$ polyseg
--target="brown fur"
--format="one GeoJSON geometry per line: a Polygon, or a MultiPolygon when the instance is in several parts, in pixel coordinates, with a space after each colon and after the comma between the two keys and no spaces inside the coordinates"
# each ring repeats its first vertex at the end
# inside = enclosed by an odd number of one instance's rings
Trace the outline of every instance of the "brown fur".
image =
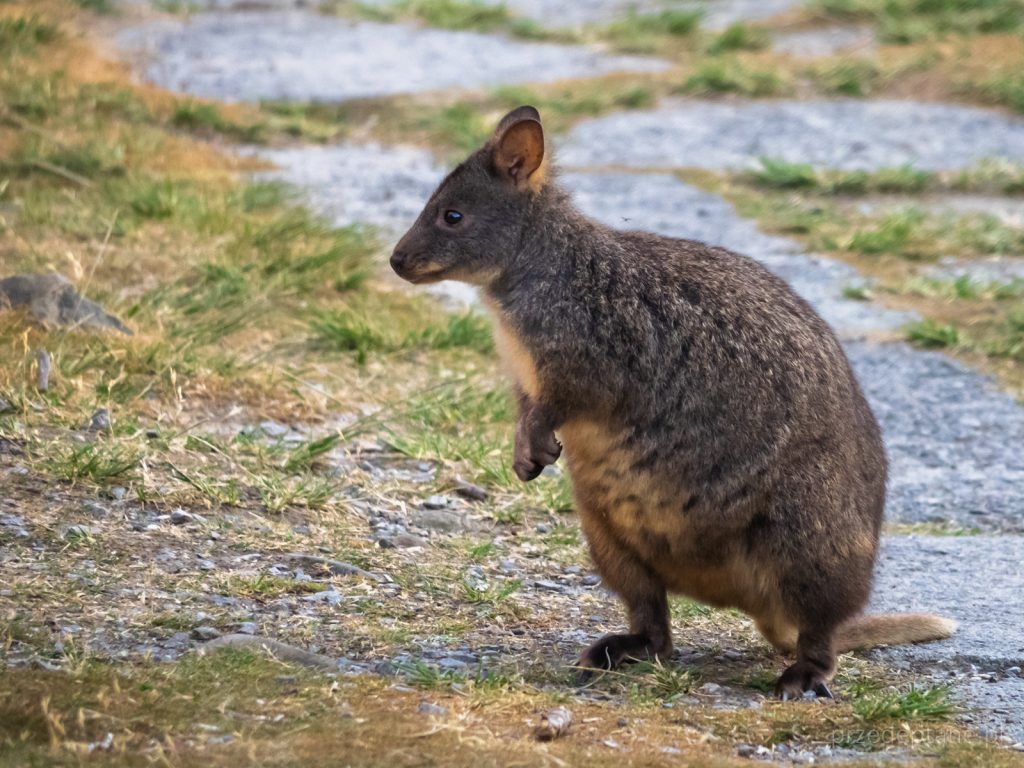
{"type": "Polygon", "coordinates": [[[516,432],[515,472],[528,481],[564,452],[584,533],[604,582],[621,596],[629,613],[629,634],[606,636],[582,654],[584,667],[613,666],[629,658],[667,656],[672,648],[666,592],[677,592],[713,605],[736,607],[750,615],[769,641],[798,658],[779,680],[778,692],[787,698],[811,690],[825,696],[837,652],[878,643],[912,642],[949,636],[952,622],[932,616],[859,617],[869,595],[885,498],[886,462],[880,431],[836,337],[826,323],[781,280],[750,259],[703,243],[610,229],[579,214],[546,166],[539,114],[523,106],[503,119],[491,141],[447,177],[391,257],[396,272],[414,282],[453,277],[480,285],[496,321],[497,346],[516,387],[521,412],[516,432]]]}

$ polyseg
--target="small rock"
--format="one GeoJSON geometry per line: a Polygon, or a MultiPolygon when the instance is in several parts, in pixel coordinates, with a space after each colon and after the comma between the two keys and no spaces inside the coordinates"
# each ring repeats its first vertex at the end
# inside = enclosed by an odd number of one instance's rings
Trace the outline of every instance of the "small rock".
{"type": "Polygon", "coordinates": [[[64,534],[64,538],[68,540],[73,540],[87,538],[95,535],[97,531],[91,527],[86,525],[73,525],[68,527],[64,534]]]}
{"type": "Polygon", "coordinates": [[[737,746],[737,756],[745,758],[749,758],[755,756],[756,750],[754,746],[747,744],[741,744],[737,746]]]}
{"type": "Polygon", "coordinates": [[[550,581],[544,580],[534,580],[534,586],[543,590],[555,592],[565,592],[566,590],[563,585],[550,581]]]}
{"type": "Polygon", "coordinates": [[[128,492],[126,488],[118,486],[110,488],[109,492],[112,497],[117,500],[123,500],[128,492]]]}
{"type": "Polygon", "coordinates": [[[448,714],[448,710],[442,706],[427,702],[421,702],[418,707],[418,713],[434,716],[445,716],[448,714]]]}
{"type": "Polygon", "coordinates": [[[538,523],[535,528],[536,532],[544,534],[550,533],[551,529],[550,525],[546,523],[538,523]]]}
{"type": "Polygon", "coordinates": [[[221,635],[220,631],[211,626],[204,625],[193,629],[192,634],[194,639],[202,641],[208,641],[218,637],[221,635]]]}
{"type": "Polygon", "coordinates": [[[88,425],[88,431],[95,432],[111,432],[112,426],[109,412],[107,408],[99,408],[92,416],[88,425]]]}
{"type": "Polygon", "coordinates": [[[211,560],[207,559],[199,559],[198,564],[199,568],[204,571],[211,571],[216,570],[217,566],[215,562],[211,560]]]}
{"type": "Polygon", "coordinates": [[[398,534],[398,535],[382,541],[387,541],[391,546],[400,549],[411,549],[414,547],[427,547],[427,540],[414,534],[398,534]]]}
{"type": "Polygon", "coordinates": [[[238,632],[242,634],[252,635],[256,635],[258,631],[258,625],[254,622],[243,622],[239,624],[238,632]]]}
{"type": "Polygon", "coordinates": [[[413,525],[424,529],[450,533],[458,531],[463,528],[462,518],[455,513],[439,509],[426,509],[414,512],[411,516],[411,521],[413,525]]]}
{"type": "Polygon", "coordinates": [[[581,583],[585,586],[593,586],[597,585],[601,583],[601,577],[595,574],[591,574],[586,576],[581,579],[581,583]]]}
{"type": "Polygon", "coordinates": [[[92,501],[85,501],[83,504],[83,510],[91,516],[97,519],[101,519],[106,518],[109,514],[109,508],[98,502],[92,501]]]}
{"type": "Polygon", "coordinates": [[[259,427],[268,437],[277,438],[283,437],[290,432],[290,429],[286,426],[274,420],[266,420],[260,423],[259,427]]]}
{"type": "Polygon", "coordinates": [[[709,682],[699,687],[698,692],[708,695],[716,695],[722,693],[722,687],[717,684],[709,682]]]}
{"type": "Polygon", "coordinates": [[[427,510],[438,510],[445,509],[450,506],[450,500],[448,497],[441,495],[433,495],[424,500],[423,505],[427,510]]]}
{"type": "Polygon", "coordinates": [[[173,510],[170,515],[170,522],[174,525],[181,525],[193,522],[196,518],[193,514],[186,511],[179,507],[173,510]]]}
{"type": "Polygon", "coordinates": [[[487,491],[481,487],[470,483],[460,482],[455,489],[457,494],[470,500],[477,501],[484,501],[487,497],[487,491]]]}

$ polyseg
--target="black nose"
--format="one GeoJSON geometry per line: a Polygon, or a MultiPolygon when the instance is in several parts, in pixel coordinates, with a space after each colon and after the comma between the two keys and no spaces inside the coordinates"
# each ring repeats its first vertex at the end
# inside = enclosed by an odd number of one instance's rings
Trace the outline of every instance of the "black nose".
{"type": "Polygon", "coordinates": [[[396,249],[390,257],[390,264],[393,270],[397,272],[402,269],[407,259],[407,253],[404,251],[396,249]]]}

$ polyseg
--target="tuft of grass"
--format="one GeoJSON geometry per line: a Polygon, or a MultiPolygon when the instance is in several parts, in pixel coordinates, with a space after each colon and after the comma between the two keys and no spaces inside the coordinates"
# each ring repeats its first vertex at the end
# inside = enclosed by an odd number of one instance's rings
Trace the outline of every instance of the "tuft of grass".
{"type": "Polygon", "coordinates": [[[221,593],[241,597],[270,599],[295,594],[314,594],[328,590],[326,585],[321,583],[309,581],[299,581],[291,578],[261,574],[254,577],[246,577],[232,576],[222,579],[218,589],[221,593]]]}
{"type": "Polygon", "coordinates": [[[887,691],[879,691],[865,694],[853,702],[853,709],[857,718],[866,723],[873,723],[886,720],[919,720],[932,721],[946,719],[956,712],[956,708],[950,699],[950,688],[946,686],[938,686],[923,688],[913,686],[905,692],[887,691]]]}
{"type": "Polygon", "coordinates": [[[1024,6],[1017,0],[815,0],[813,6],[825,15],[846,21],[853,20],[870,21],[876,26],[883,42],[906,44],[953,35],[967,35],[1009,33],[1024,28],[1024,6]]]}
{"type": "Polygon", "coordinates": [[[307,470],[322,457],[338,446],[341,440],[341,434],[334,433],[321,438],[303,443],[290,453],[284,464],[284,471],[291,473],[302,470],[307,470]]]}
{"type": "Polygon", "coordinates": [[[842,293],[843,297],[849,299],[859,301],[872,301],[873,294],[869,287],[865,285],[848,285],[843,288],[842,293]]]}
{"type": "Polygon", "coordinates": [[[140,452],[119,443],[106,444],[92,443],[73,445],[54,443],[47,447],[47,453],[43,460],[43,465],[53,474],[66,481],[73,481],[84,479],[101,482],[110,480],[124,476],[139,465],[143,457],[140,452]]]}
{"type": "Polygon", "coordinates": [[[844,58],[812,67],[807,71],[816,84],[826,92],[858,98],[868,96],[877,90],[881,79],[881,72],[877,64],[869,60],[844,58]]]}
{"type": "Polygon", "coordinates": [[[695,72],[676,88],[677,92],[696,95],[722,93],[734,93],[751,97],[763,97],[787,94],[791,89],[790,79],[782,70],[755,68],[730,55],[703,60],[695,72]]]}
{"type": "Polygon", "coordinates": [[[482,315],[471,311],[461,315],[448,315],[439,320],[423,322],[421,327],[404,332],[367,312],[355,309],[345,309],[318,313],[309,323],[316,345],[353,353],[356,362],[361,365],[366,363],[371,353],[386,354],[407,350],[426,349],[470,349],[489,355],[493,349],[489,322],[482,315]]]}
{"type": "Polygon", "coordinates": [[[907,329],[907,337],[911,342],[926,348],[942,348],[956,346],[961,342],[959,331],[954,325],[941,323],[930,319],[926,319],[910,325],[907,329]]]}
{"type": "Polygon", "coordinates": [[[924,219],[924,214],[916,209],[903,210],[886,215],[879,225],[871,229],[866,229],[856,232],[851,238],[848,246],[850,250],[866,255],[897,254],[913,257],[913,253],[907,251],[907,246],[924,219]]]}
{"type": "Polygon", "coordinates": [[[701,11],[677,10],[666,10],[656,13],[643,13],[631,12],[623,18],[614,21],[597,31],[599,37],[614,46],[617,50],[628,53],[650,53],[658,51],[664,39],[689,37],[697,31],[702,15],[701,11]]]}
{"type": "Polygon", "coordinates": [[[9,56],[34,50],[38,46],[47,44],[56,40],[60,34],[57,26],[41,19],[38,15],[29,16],[0,18],[0,56],[9,56]]]}
{"type": "Polygon", "coordinates": [[[779,159],[760,157],[761,167],[753,172],[754,179],[760,184],[765,186],[784,189],[812,187],[818,185],[818,176],[812,165],[805,163],[794,163],[779,159]]]}
{"type": "Polygon", "coordinates": [[[522,586],[522,581],[515,579],[507,579],[489,583],[484,587],[477,586],[467,581],[463,581],[461,585],[462,598],[469,603],[476,605],[485,605],[496,607],[508,600],[511,596],[520,590],[522,586]]]}
{"type": "Polygon", "coordinates": [[[227,119],[218,105],[212,103],[189,100],[177,105],[172,113],[169,121],[172,126],[200,134],[221,134],[243,142],[258,143],[266,140],[268,129],[265,123],[257,122],[246,124],[227,119]]]}
{"type": "Polygon", "coordinates": [[[737,21],[715,36],[708,47],[708,53],[715,55],[728,52],[743,50],[762,50],[770,45],[770,36],[767,30],[737,21]]]}
{"type": "Polygon", "coordinates": [[[1006,106],[1019,113],[1024,113],[1024,73],[1019,68],[1009,71],[1003,71],[992,75],[980,82],[971,82],[965,85],[963,90],[975,96],[979,93],[993,103],[1006,106]]]}

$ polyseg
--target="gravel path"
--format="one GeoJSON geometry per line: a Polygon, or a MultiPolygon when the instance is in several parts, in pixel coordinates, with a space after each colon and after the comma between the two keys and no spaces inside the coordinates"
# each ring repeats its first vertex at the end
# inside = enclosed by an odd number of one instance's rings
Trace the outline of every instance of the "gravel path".
{"type": "Polygon", "coordinates": [[[452,88],[466,88],[532,80],[547,81],[588,76],[623,70],[650,72],[665,68],[665,63],[649,58],[605,55],[584,47],[516,41],[500,36],[399,25],[359,22],[307,12],[241,12],[197,14],[183,21],[163,21],[125,30],[117,39],[125,52],[144,61],[146,78],[162,86],[198,96],[232,101],[279,100],[330,101],[452,88]]]}
{"type": "Polygon", "coordinates": [[[977,108],[937,104],[896,101],[781,101],[724,103],[719,101],[673,100],[652,111],[614,114],[579,124],[561,145],[560,161],[567,166],[693,167],[711,169],[738,169],[754,167],[763,156],[841,169],[872,169],[910,164],[924,170],[957,169],[991,157],[1024,160],[1024,120],[977,108]]]}

